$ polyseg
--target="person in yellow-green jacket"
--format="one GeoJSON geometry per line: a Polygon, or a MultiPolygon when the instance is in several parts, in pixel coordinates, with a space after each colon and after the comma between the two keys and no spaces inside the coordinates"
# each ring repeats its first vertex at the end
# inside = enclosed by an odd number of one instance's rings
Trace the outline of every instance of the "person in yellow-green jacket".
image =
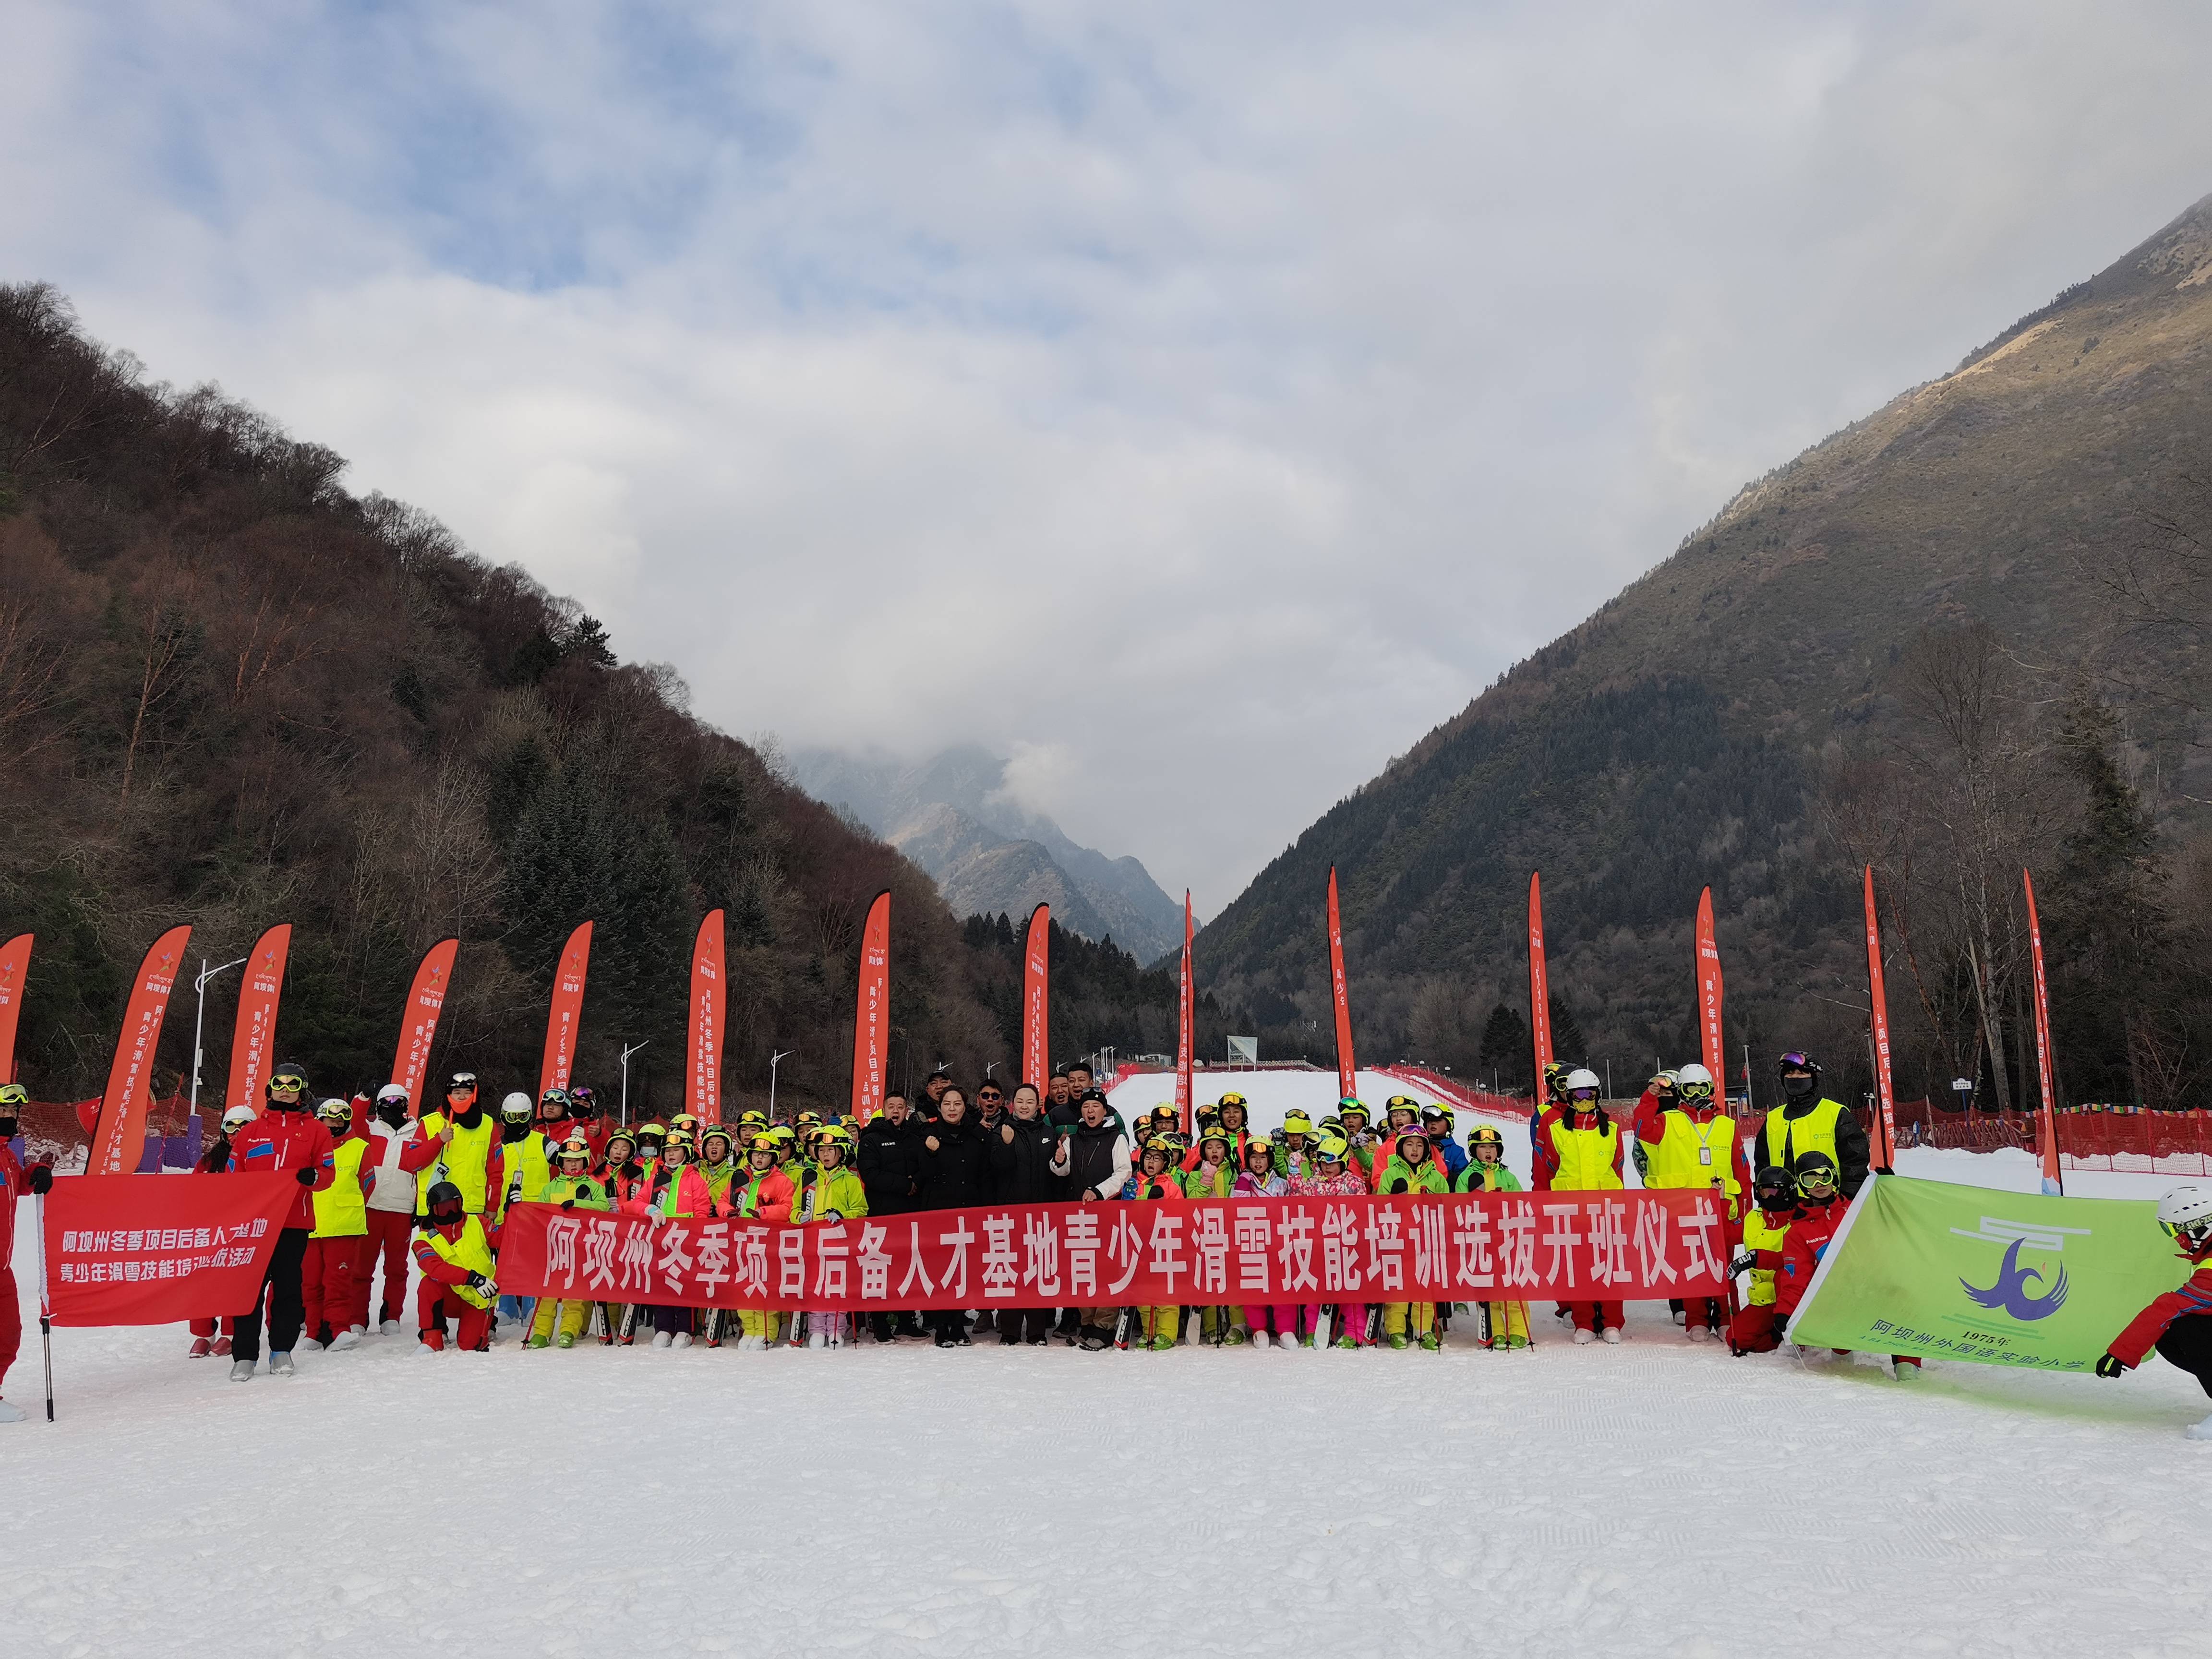
{"type": "MultiPolygon", "coordinates": [[[[838,1123],[824,1127],[816,1136],[811,1221],[828,1224],[860,1220],[869,1213],[865,1188],[851,1162],[856,1140],[848,1125],[838,1123]]],[[[805,1310],[805,1345],[811,1348],[842,1347],[849,1334],[848,1316],[840,1310],[817,1309],[805,1310]]]]}
{"type": "MultiPolygon", "coordinates": [[[[757,1137],[749,1149],[748,1167],[742,1182],[732,1185],[729,1213],[740,1219],[781,1224],[794,1218],[793,1182],[777,1163],[776,1145],[779,1131],[773,1129],[757,1137]]],[[[762,1350],[770,1346],[777,1332],[779,1315],[773,1310],[740,1309],[740,1350],[762,1350]]]]}
{"type": "Polygon", "coordinates": [[[1770,1352],[1779,1346],[1780,1336],[1776,1328],[1776,1276],[1790,1227],[1797,1216],[1799,1195],[1794,1175],[1786,1169],[1771,1164],[1758,1170],[1753,1182],[1753,1200],[1745,1218],[1741,1249],[1729,1265],[1730,1274],[1741,1280],[1747,1276],[1747,1286],[1730,1328],[1729,1340],[1732,1352],[1770,1352]]]}
{"type": "MultiPolygon", "coordinates": [[[[539,1201],[550,1175],[550,1146],[546,1135],[535,1125],[536,1109],[526,1093],[518,1091],[508,1093],[501,1101],[500,1140],[496,1149],[497,1163],[490,1173],[486,1208],[497,1225],[503,1225],[507,1206],[514,1201],[539,1201]]],[[[495,1321],[521,1321],[525,1316],[522,1298],[501,1292],[496,1304],[495,1321]]]]}
{"type": "Polygon", "coordinates": [[[365,1133],[355,1127],[353,1108],[347,1100],[333,1098],[322,1101],[316,1115],[332,1137],[331,1184],[311,1194],[313,1224],[302,1259],[303,1349],[342,1349],[353,1347],[366,1328],[352,1325],[355,1276],[367,1268],[365,1255],[368,1224],[361,1172],[368,1144],[365,1133]]]}
{"type": "MultiPolygon", "coordinates": [[[[1671,1074],[1671,1088],[1658,1088],[1664,1073],[1644,1097],[1653,1109],[1639,1112],[1634,1126],[1638,1139],[1637,1164],[1647,1189],[1706,1191],[1712,1195],[1726,1236],[1732,1244],[1741,1234],[1750,1176],[1736,1123],[1716,1101],[1714,1077],[1704,1065],[1692,1062],[1671,1074]]],[[[1688,1340],[1700,1342],[1725,1331],[1728,1316],[1725,1300],[1698,1297],[1680,1304],[1688,1340]]]]}
{"type": "MultiPolygon", "coordinates": [[[[589,1174],[594,1159],[589,1139],[579,1133],[562,1143],[556,1155],[555,1173],[548,1179],[541,1200],[556,1204],[565,1212],[581,1210],[604,1211],[611,1207],[604,1186],[589,1174]]],[[[560,1348],[570,1348],[582,1334],[592,1310],[591,1301],[538,1298],[528,1340],[530,1348],[544,1348],[550,1340],[560,1348]]]]}
{"type": "MultiPolygon", "coordinates": [[[[1159,1201],[1183,1198],[1184,1191],[1174,1167],[1180,1153],[1173,1139],[1163,1133],[1154,1135],[1145,1143],[1139,1170],[1133,1179],[1135,1201],[1159,1201]]],[[[1176,1346],[1180,1332],[1181,1310],[1177,1305],[1140,1306],[1134,1310],[1137,1322],[1134,1345],[1164,1352],[1176,1346]]]]}
{"type": "MultiPolygon", "coordinates": [[[[1467,1141],[1468,1161],[1452,1184],[1456,1193],[1494,1191],[1516,1192],[1522,1190],[1519,1179],[1504,1161],[1504,1136],[1495,1125],[1478,1124],[1468,1131],[1467,1141]]],[[[1509,1300],[1480,1304],[1482,1324],[1479,1339],[1484,1346],[1493,1349],[1518,1349],[1530,1346],[1527,1302],[1509,1300]]]]}
{"type": "MultiPolygon", "coordinates": [[[[1449,1179],[1436,1160],[1430,1141],[1417,1121],[1398,1129],[1376,1179],[1375,1190],[1379,1194],[1396,1195],[1449,1193],[1449,1179]]],[[[1425,1350],[1435,1351],[1441,1345],[1433,1302],[1382,1304],[1382,1325],[1384,1340],[1391,1348],[1403,1350],[1414,1340],[1425,1350]]]]}
{"type": "MultiPolygon", "coordinates": [[[[1198,1162],[1180,1176],[1183,1192],[1190,1199],[1226,1199],[1232,1195],[1238,1173],[1232,1163],[1236,1134],[1218,1118],[1201,1131],[1194,1152],[1198,1162]]],[[[1243,1346],[1248,1338],[1242,1304],[1200,1307],[1200,1340],[1214,1346],[1243,1346]]]]}
{"type": "MultiPolygon", "coordinates": [[[[1625,1147],[1622,1128],[1605,1112],[1601,1103],[1601,1086],[1595,1072],[1579,1066],[1565,1078],[1565,1098],[1537,1119],[1532,1167],[1535,1188],[1543,1191],[1612,1191],[1624,1188],[1625,1147]]],[[[1559,1307],[1574,1320],[1576,1344],[1620,1343],[1624,1311],[1620,1301],[1564,1301],[1559,1307]]]]}

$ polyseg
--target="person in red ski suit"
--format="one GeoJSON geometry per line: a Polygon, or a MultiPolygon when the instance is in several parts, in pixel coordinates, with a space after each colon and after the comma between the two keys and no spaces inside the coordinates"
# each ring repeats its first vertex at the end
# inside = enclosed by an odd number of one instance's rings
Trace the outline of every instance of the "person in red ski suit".
{"type": "MultiPolygon", "coordinates": [[[[1532,1164],[1533,1187],[1539,1191],[1607,1191],[1624,1188],[1625,1136],[1600,1105],[1600,1085],[1595,1074],[1584,1066],[1568,1074],[1562,1104],[1547,1110],[1537,1121],[1532,1164]]],[[[1620,1342],[1625,1312],[1620,1301],[1574,1301],[1558,1304],[1574,1321],[1577,1344],[1620,1342]]]]}
{"type": "Polygon", "coordinates": [[[478,1214],[467,1213],[459,1188],[443,1181],[430,1188],[412,1249],[421,1279],[417,1293],[418,1338],[424,1350],[441,1352],[447,1346],[446,1319],[455,1320],[454,1346],[465,1352],[488,1348],[497,1294],[493,1262],[501,1229],[478,1214]]]}
{"type": "MultiPolygon", "coordinates": [[[[16,1156],[11,1145],[18,1131],[21,1107],[28,1101],[25,1086],[13,1083],[0,1086],[0,1388],[19,1352],[21,1333],[18,1289],[12,1266],[14,1233],[18,1202],[25,1193],[42,1195],[51,1188],[52,1176],[50,1165],[40,1162],[27,1169],[16,1156]]],[[[24,1420],[25,1413],[0,1398],[0,1423],[24,1420]]]]}
{"type": "Polygon", "coordinates": [[[1821,1260],[1848,1212],[1850,1202],[1840,1192],[1835,1164],[1825,1152],[1810,1152],[1798,1155],[1791,1169],[1802,1198],[1779,1254],[1775,1284],[1774,1323],[1783,1327],[1800,1305],[1821,1260]]]}
{"type": "Polygon", "coordinates": [[[229,1172],[292,1172],[301,1188],[285,1218],[263,1284],[251,1308],[235,1316],[232,1380],[250,1381],[260,1356],[264,1297],[267,1304],[270,1375],[291,1375],[291,1354],[303,1322],[301,1267],[313,1220],[313,1192],[329,1188],[334,1178],[333,1141],[328,1130],[304,1110],[307,1081],[303,1069],[289,1062],[276,1066],[267,1085],[267,1110],[233,1134],[229,1172]]]}
{"type": "MultiPolygon", "coordinates": [[[[2154,1298],[2114,1338],[2095,1367],[2097,1376],[2112,1379],[2138,1365],[2154,1347],[2170,1364],[2195,1376],[2209,1396],[2212,1395],[2212,1190],[2191,1186],[2177,1188],[2160,1201],[2159,1223],[2180,1246],[2178,1254],[2193,1270],[2181,1285],[2154,1298]]],[[[2191,1439],[2212,1441],[2212,1415],[2186,1431],[2191,1439]]]]}

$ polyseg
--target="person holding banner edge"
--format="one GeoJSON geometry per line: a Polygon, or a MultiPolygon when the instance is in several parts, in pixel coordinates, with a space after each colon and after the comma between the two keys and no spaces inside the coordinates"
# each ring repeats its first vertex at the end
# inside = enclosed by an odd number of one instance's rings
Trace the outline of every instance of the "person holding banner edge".
{"type": "Polygon", "coordinates": [[[313,1221],[313,1193],[328,1188],[334,1180],[333,1142],[327,1128],[306,1113],[307,1079],[303,1068],[289,1061],[274,1068],[265,1089],[267,1110],[233,1136],[228,1172],[265,1173],[292,1170],[302,1189],[287,1218],[252,1307],[235,1316],[231,1381],[252,1381],[261,1354],[265,1298],[270,1376],[293,1375],[292,1354],[304,1319],[301,1269],[313,1221]]]}
{"type": "MultiPolygon", "coordinates": [[[[18,1130],[21,1106],[27,1103],[27,1091],[21,1084],[0,1085],[0,1389],[4,1389],[5,1378],[21,1349],[21,1326],[18,1289],[12,1266],[14,1232],[18,1201],[25,1193],[43,1197],[52,1187],[52,1171],[45,1162],[26,1167],[17,1159],[11,1144],[18,1130]]],[[[0,1396],[0,1424],[24,1421],[27,1414],[0,1396]]]]}
{"type": "MultiPolygon", "coordinates": [[[[1540,1191],[1613,1191],[1624,1188],[1625,1136],[1600,1106],[1601,1081],[1589,1068],[1578,1068],[1565,1076],[1564,1099],[1540,1118],[1532,1171],[1534,1188],[1540,1191]]],[[[1601,1340],[1611,1345],[1622,1341],[1623,1305],[1617,1301],[1568,1301],[1562,1304],[1575,1324],[1574,1342],[1583,1346],[1601,1340]]]]}
{"type": "MultiPolygon", "coordinates": [[[[2209,1396],[2212,1395],[2212,1189],[2185,1185],[2166,1194],[2158,1204],[2158,1224],[2181,1247],[2177,1253],[2193,1270],[2180,1287],[2160,1296],[2142,1310],[2112,1342],[2094,1367],[2097,1376],[2113,1379],[2136,1367],[2154,1347],[2168,1363],[2195,1376],[2209,1396]]],[[[2185,1431],[2190,1439],[2212,1442],[2212,1414],[2185,1431]]]]}

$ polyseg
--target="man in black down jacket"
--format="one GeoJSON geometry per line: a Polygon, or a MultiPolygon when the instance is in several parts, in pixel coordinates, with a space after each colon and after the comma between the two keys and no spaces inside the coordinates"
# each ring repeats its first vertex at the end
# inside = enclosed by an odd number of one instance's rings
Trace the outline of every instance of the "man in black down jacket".
{"type": "MultiPolygon", "coordinates": [[[[881,1218],[909,1212],[917,1207],[923,1130],[902,1095],[887,1095],[883,1111],[861,1128],[856,1164],[872,1217],[881,1218]]],[[[919,1336],[924,1334],[917,1313],[872,1312],[868,1317],[872,1332],[878,1341],[890,1341],[898,1335],[919,1336]]]]}
{"type": "MultiPolygon", "coordinates": [[[[989,1155],[983,1136],[969,1115],[964,1092],[956,1086],[946,1088],[938,1097],[936,1120],[924,1125],[919,1195],[915,1208],[927,1211],[983,1206],[992,1201],[989,1155]]],[[[938,1347],[970,1346],[964,1310],[931,1310],[925,1321],[935,1332],[938,1347]]]]}
{"type": "MultiPolygon", "coordinates": [[[[1065,1165],[1055,1162],[1060,1148],[1059,1133],[1041,1115],[1038,1093],[1032,1085],[1022,1084],[1014,1091],[1010,1113],[986,1139],[994,1179],[995,1203],[1025,1204],[1055,1201],[1062,1195],[1065,1165]]],[[[1047,1341],[1053,1319],[1050,1308],[1003,1310],[996,1320],[1002,1346],[1023,1342],[1041,1346],[1047,1341]]]]}
{"type": "MultiPolygon", "coordinates": [[[[1127,1137],[1109,1116],[1106,1097],[1096,1090],[1089,1091],[1080,1102],[1082,1121],[1068,1138],[1064,1158],[1070,1195],[1081,1203],[1115,1200],[1130,1172],[1130,1147],[1127,1137]]],[[[1108,1306],[1075,1310],[1079,1342],[1086,1351],[1097,1352],[1109,1346],[1116,1310],[1108,1306]]]]}

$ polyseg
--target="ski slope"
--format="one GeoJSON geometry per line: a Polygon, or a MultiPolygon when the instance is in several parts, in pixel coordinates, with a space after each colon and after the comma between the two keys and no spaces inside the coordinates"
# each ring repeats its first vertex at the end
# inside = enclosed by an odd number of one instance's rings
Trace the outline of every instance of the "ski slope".
{"type": "MultiPolygon", "coordinates": [[[[2212,1449],[2179,1434],[2208,1407],[2192,1381],[2155,1359],[2123,1382],[1938,1364],[1902,1383],[1868,1366],[1690,1346],[1656,1304],[1632,1304],[1623,1346],[1573,1348],[1540,1307],[1537,1347],[1521,1354],[1180,1350],[1166,1354],[864,1346],[841,1352],[612,1350],[420,1355],[409,1338],[371,1338],[352,1353],[301,1355],[297,1376],[231,1385],[220,1362],[185,1360],[183,1328],[64,1330],[55,1339],[61,1418],[0,1428],[0,1651],[9,1655],[649,1654],[1062,1655],[1745,1655],[2191,1656],[2208,1652],[2203,1541],[2212,1536],[2212,1449]]],[[[8,1397],[37,1409],[35,1323],[8,1397]]],[[[1985,1184],[2033,1187],[2034,1176],[1992,1157],[1972,1166],[1985,1184]]],[[[18,1263],[34,1283],[36,1239],[25,1215],[18,1263]]]]}

